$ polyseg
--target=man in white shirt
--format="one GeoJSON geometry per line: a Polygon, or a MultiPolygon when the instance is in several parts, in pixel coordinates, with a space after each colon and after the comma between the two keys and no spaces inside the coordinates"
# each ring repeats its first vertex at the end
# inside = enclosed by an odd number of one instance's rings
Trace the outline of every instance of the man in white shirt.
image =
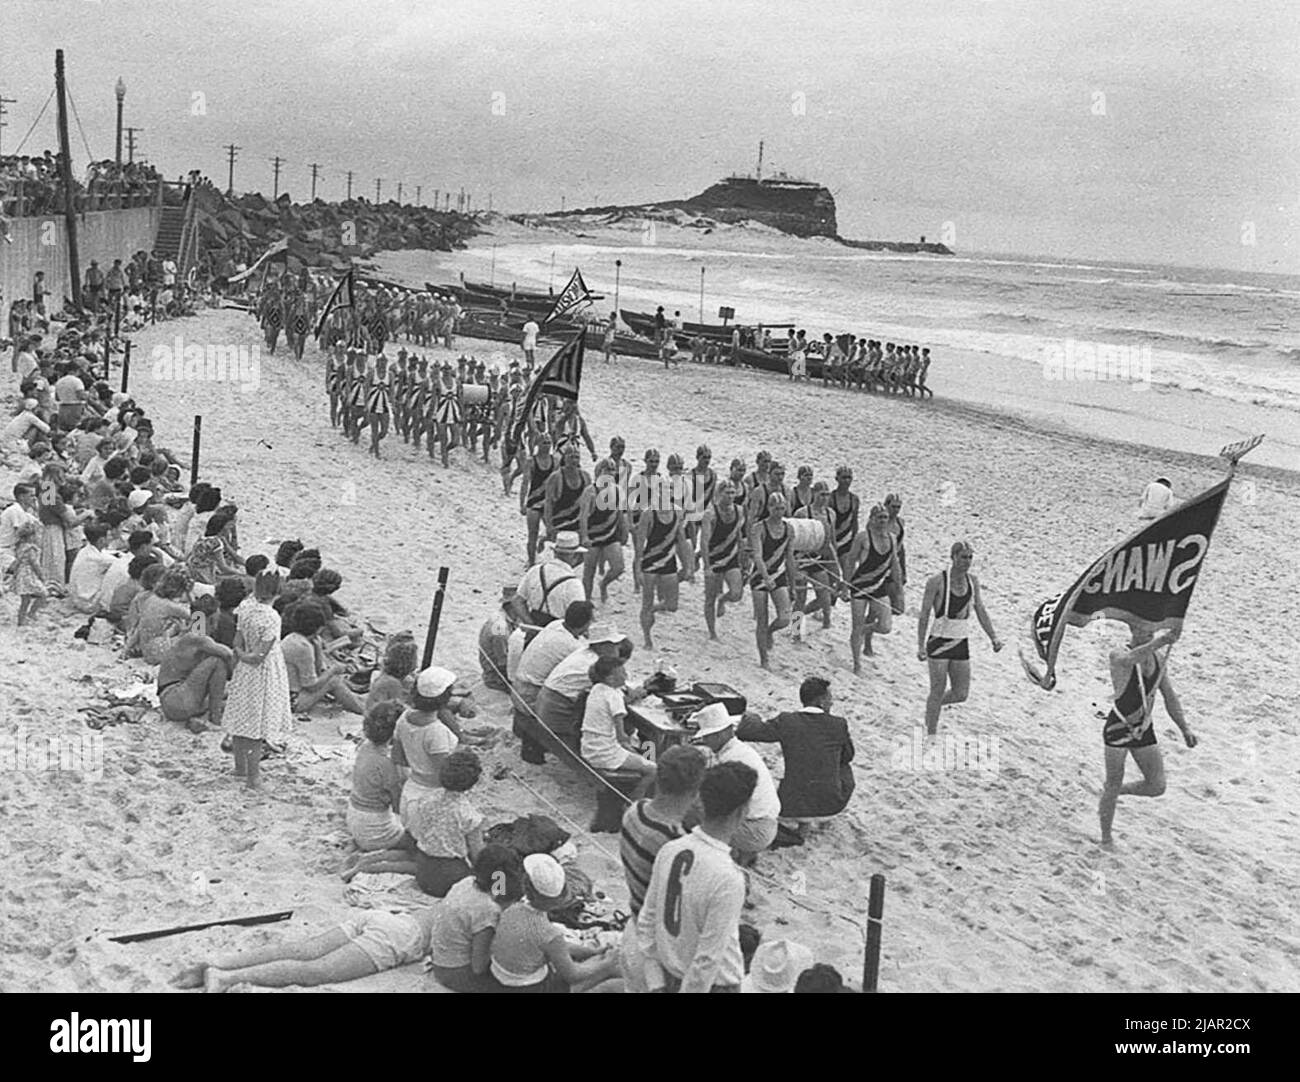
{"type": "Polygon", "coordinates": [[[533,714],[543,683],[557,665],[575,651],[586,644],[585,636],[590,626],[594,608],[589,601],[577,601],[570,604],[562,621],[555,621],[542,628],[523,650],[513,684],[516,700],[513,721],[513,731],[521,740],[521,758],[526,762],[537,764],[545,762],[543,735],[533,714]]]}
{"type": "Polygon", "coordinates": [[[522,347],[526,364],[530,369],[534,364],[535,351],[540,328],[532,317],[524,325],[522,347]]]}
{"type": "Polygon", "coordinates": [[[573,602],[588,600],[578,568],[587,550],[579,544],[579,535],[573,531],[559,531],[545,558],[528,569],[520,580],[516,595],[530,614],[534,623],[545,624],[562,617],[573,602]]]}
{"type": "Polygon", "coordinates": [[[84,528],[85,545],[78,551],[69,575],[69,597],[77,611],[93,615],[101,611],[99,603],[100,590],[105,576],[117,558],[111,553],[103,550],[107,531],[100,523],[89,523],[84,528]]]}
{"type": "Polygon", "coordinates": [[[40,337],[29,337],[23,344],[22,348],[17,353],[15,362],[18,379],[20,385],[38,371],[39,365],[35,351],[40,342],[40,337]]]}
{"type": "Polygon", "coordinates": [[[738,992],[745,973],[738,932],[745,898],[745,876],[732,859],[731,845],[753,794],[757,777],[744,763],[720,763],[707,771],[700,785],[699,797],[704,819],[688,836],[665,843],[656,856],[645,900],[637,919],[637,939],[641,948],[645,979],[650,991],[691,993],[738,992]]]}
{"type": "Polygon", "coordinates": [[[35,399],[28,398],[23,401],[21,411],[10,420],[0,432],[0,437],[6,442],[22,443],[25,451],[28,441],[34,430],[42,434],[49,434],[50,426],[34,412],[39,406],[35,399]]]}
{"type": "Polygon", "coordinates": [[[137,530],[130,533],[128,540],[128,551],[124,553],[114,554],[113,562],[109,565],[103,576],[96,602],[97,611],[104,612],[110,610],[115,592],[129,580],[129,562],[137,556],[146,555],[152,553],[153,535],[149,530],[137,530]]]}
{"type": "Polygon", "coordinates": [[[1155,519],[1172,509],[1175,505],[1171,482],[1167,478],[1161,477],[1147,485],[1140,502],[1139,518],[1144,520],[1155,519]]]}
{"type": "Polygon", "coordinates": [[[66,431],[71,430],[80,422],[84,407],[86,392],[85,386],[80,377],[68,367],[56,381],[53,388],[53,396],[58,409],[60,427],[66,431]]]}
{"type": "Polygon", "coordinates": [[[26,521],[38,524],[36,487],[31,484],[17,484],[13,490],[14,502],[0,512],[0,576],[5,574],[15,559],[16,539],[15,534],[18,526],[26,521]]]}
{"type": "Polygon", "coordinates": [[[713,750],[718,763],[737,762],[752,768],[756,775],[756,784],[742,820],[731,841],[736,861],[743,867],[753,865],[758,853],[768,848],[776,838],[781,805],[776,784],[760,754],[752,747],[735,737],[737,720],[730,715],[722,703],[714,703],[697,712],[692,719],[699,725],[692,742],[713,750]]]}

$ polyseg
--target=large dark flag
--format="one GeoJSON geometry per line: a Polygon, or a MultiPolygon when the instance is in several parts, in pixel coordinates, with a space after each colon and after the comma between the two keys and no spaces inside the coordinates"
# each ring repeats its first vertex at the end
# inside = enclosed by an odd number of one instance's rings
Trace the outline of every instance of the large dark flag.
{"type": "Polygon", "coordinates": [[[1168,629],[1180,632],[1231,481],[1231,475],[1204,492],[1140,529],[1099,558],[1068,588],[1038,605],[1031,620],[1031,633],[1038,660],[1047,666],[1044,672],[1021,654],[1029,678],[1047,691],[1055,687],[1057,659],[1067,626],[1079,627],[1101,617],[1149,625],[1155,630],[1168,629]]]}
{"type": "Polygon", "coordinates": [[[518,414],[512,438],[517,445],[524,427],[544,394],[574,400],[578,400],[585,348],[585,333],[579,332],[559,349],[537,374],[530,385],[518,414]]]}
{"type": "Polygon", "coordinates": [[[354,274],[351,268],[338,283],[325,304],[317,323],[314,333],[314,337],[319,338],[326,321],[333,312],[339,309],[355,307],[355,295],[354,274]]]}
{"type": "Polygon", "coordinates": [[[561,318],[580,307],[591,299],[592,295],[583,280],[579,269],[576,268],[569,282],[561,293],[555,300],[550,311],[541,322],[544,325],[554,319],[561,318]]]}

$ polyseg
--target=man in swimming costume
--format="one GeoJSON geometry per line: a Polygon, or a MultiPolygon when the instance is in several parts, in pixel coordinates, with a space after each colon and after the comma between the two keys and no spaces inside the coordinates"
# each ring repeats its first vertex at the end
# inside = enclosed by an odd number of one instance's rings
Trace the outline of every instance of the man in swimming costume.
{"type": "Polygon", "coordinates": [[[892,630],[892,609],[889,597],[889,577],[899,574],[895,546],[888,528],[888,514],[879,503],[870,510],[867,527],[855,539],[849,554],[848,565],[853,570],[848,577],[848,590],[851,601],[851,631],[850,642],[854,674],[861,674],[861,653],[873,657],[872,638],[874,633],[887,634],[892,630]]]}
{"type": "Polygon", "coordinates": [[[640,621],[643,631],[645,648],[654,648],[651,632],[656,612],[677,612],[679,597],[679,582],[694,578],[693,555],[684,530],[685,512],[656,504],[641,513],[634,534],[634,575],[640,586],[642,595],[640,621]]]}
{"type": "Polygon", "coordinates": [[[553,540],[560,531],[578,531],[580,511],[579,502],[584,491],[591,486],[591,479],[581,467],[581,450],[575,441],[566,444],[560,460],[560,469],[550,475],[546,482],[543,510],[543,520],[547,526],[547,540],[553,540]]]}
{"type": "Polygon", "coordinates": [[[550,437],[543,432],[537,438],[536,451],[526,462],[521,483],[520,498],[520,513],[526,516],[527,526],[527,553],[528,563],[531,567],[536,559],[539,531],[544,518],[548,479],[558,470],[558,460],[551,452],[550,437]]]}
{"type": "Polygon", "coordinates": [[[724,615],[726,602],[738,602],[743,595],[742,540],[744,533],[744,517],[735,503],[736,487],[729,479],[715,486],[713,502],[705,509],[700,525],[699,540],[699,553],[705,572],[705,617],[710,639],[717,640],[715,617],[724,615]]]}
{"type": "Polygon", "coordinates": [[[756,638],[761,668],[770,668],[768,657],[776,631],[789,626],[791,618],[791,593],[796,573],[791,531],[784,521],[787,504],[782,492],[772,492],[768,498],[765,516],[750,527],[750,546],[753,562],[750,585],[755,621],[756,638]],[[776,610],[776,619],[769,621],[769,597],[776,610]]]}
{"type": "Polygon", "coordinates": [[[904,589],[907,581],[906,559],[904,542],[905,524],[899,515],[901,508],[901,497],[894,493],[890,493],[885,498],[883,505],[888,515],[888,527],[891,535],[894,539],[899,565],[899,576],[889,580],[889,594],[893,615],[902,615],[906,610],[904,589]]]}
{"type": "Polygon", "coordinates": [[[997,637],[983,604],[978,580],[969,570],[974,557],[972,547],[966,541],[957,541],[951,547],[951,569],[932,576],[926,583],[918,621],[918,660],[928,661],[930,685],[926,706],[926,730],[931,736],[937,732],[942,705],[966,701],[969,692],[970,674],[968,619],[973,609],[995,652],[1002,650],[1003,642],[997,637]],[[932,612],[934,616],[933,629],[929,627],[932,612]]]}
{"type": "Polygon", "coordinates": [[[596,575],[604,571],[600,581],[600,600],[606,602],[608,588],[624,571],[624,547],[628,537],[628,518],[623,502],[624,494],[617,480],[617,466],[607,457],[597,464],[593,483],[581,495],[579,511],[579,528],[581,543],[587,550],[584,560],[583,580],[587,596],[592,598],[596,575]]]}
{"type": "Polygon", "coordinates": [[[1113,847],[1112,826],[1118,798],[1123,795],[1158,797],[1165,793],[1166,783],[1162,756],[1157,744],[1154,722],[1155,697],[1158,690],[1163,698],[1166,710],[1181,732],[1188,748],[1195,748],[1199,742],[1187,723],[1181,703],[1169,679],[1167,669],[1168,649],[1178,637],[1176,632],[1166,629],[1153,634],[1149,625],[1135,624],[1128,648],[1111,651],[1109,661],[1115,699],[1103,729],[1106,775],[1099,803],[1101,844],[1107,848],[1113,847]],[[1131,753],[1142,773],[1143,780],[1125,784],[1123,780],[1127,757],[1131,753]]]}

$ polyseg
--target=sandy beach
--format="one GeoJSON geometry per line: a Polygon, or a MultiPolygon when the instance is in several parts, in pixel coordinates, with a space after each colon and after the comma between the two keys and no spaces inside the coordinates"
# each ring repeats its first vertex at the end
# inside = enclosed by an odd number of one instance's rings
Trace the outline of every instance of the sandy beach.
{"type": "MultiPolygon", "coordinates": [[[[849,394],[751,372],[587,358],[581,405],[600,450],[619,433],[636,463],[647,446],[687,454],[708,442],[718,464],[766,448],[791,468],[807,462],[821,478],[847,462],[865,505],[899,491],[908,528],[909,609],[856,678],[850,674],[846,606],[803,644],[780,635],[770,673],[758,668],[747,599],[719,622],[720,643],[705,638],[700,585],[684,587],[681,612],[658,621],[656,652],[692,678],[730,682],[764,715],[794,706],[803,676],[828,674],[857,746],[857,790],[848,811],[800,848],[764,854],[747,918],[768,936],[793,938],[859,979],[868,877],[887,876],[882,991],[1300,991],[1300,941],[1294,926],[1299,838],[1295,562],[1278,556],[1300,535],[1300,478],[1261,455],[1244,463],[1217,532],[1171,670],[1201,744],[1189,752],[1164,714],[1157,721],[1170,787],[1160,801],[1121,800],[1113,854],[1097,847],[1096,802],[1102,776],[1099,707],[1110,697],[1104,655],[1126,632],[1111,622],[1068,634],[1057,691],[1045,693],[1026,682],[1015,654],[1033,608],[1134,525],[1138,492],[1161,473],[1186,497],[1219,479],[1223,464],[1187,449],[1215,451],[1232,422],[1196,436],[1122,418],[1122,428],[1055,422],[1042,411],[1008,412],[946,392],[966,362],[946,354],[933,404],[849,394]],[[945,732],[986,741],[985,769],[931,770],[913,760],[928,683],[915,654],[915,611],[924,575],[941,570],[955,538],[969,539],[992,619],[1010,647],[995,657],[981,635],[973,640],[974,682],[969,702],[944,711],[945,732]]],[[[198,736],[153,718],[104,729],[101,772],[7,769],[0,773],[0,859],[8,934],[0,950],[0,990],[161,991],[179,964],[295,930],[318,929],[343,914],[344,809],[352,750],[335,715],[296,732],[287,756],[267,763],[263,795],[246,796],[212,734],[198,736]],[[252,930],[225,928],[131,945],[108,943],[112,934],[291,908],[292,922],[252,930]]],[[[158,442],[187,456],[192,416],[203,414],[203,474],[238,504],[245,553],[300,536],[345,576],[340,599],[382,631],[424,628],[439,565],[452,568],[436,659],[477,683],[477,632],[500,592],[524,571],[523,521],[494,471],[457,450],[447,470],[390,437],[378,462],[329,427],[320,355],[261,357],[260,387],[155,380],[144,358],[180,333],[190,342],[256,346],[257,325],[240,311],[213,311],[136,334],[132,389],[155,421],[158,442]]],[[[5,733],[80,739],[97,688],[152,681],[151,670],[71,638],[77,620],[56,610],[23,636],[13,628],[14,599],[0,607],[0,715],[5,733]]],[[[504,694],[478,689],[479,721],[506,729],[475,794],[490,823],[537,810],[577,833],[595,806],[591,787],[557,766],[521,767],[504,694]],[[504,764],[527,782],[491,777],[504,764]]],[[[614,836],[577,834],[582,865],[612,898],[625,899],[614,836]]],[[[348,984],[355,991],[428,988],[419,966],[348,984]]],[[[637,610],[629,582],[616,584],[603,617],[635,635],[637,610]]],[[[385,268],[419,273],[415,253],[385,256],[385,268]]],[[[462,349],[488,359],[510,347],[463,340],[462,349]]],[[[636,679],[652,661],[639,651],[629,668],[636,679]]]]}

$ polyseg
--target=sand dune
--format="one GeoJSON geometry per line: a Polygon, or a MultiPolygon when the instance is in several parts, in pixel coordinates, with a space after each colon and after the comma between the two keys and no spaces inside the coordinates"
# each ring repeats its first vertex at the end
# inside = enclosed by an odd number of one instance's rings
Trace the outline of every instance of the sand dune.
{"type": "MultiPolygon", "coordinates": [[[[1096,848],[1095,800],[1102,773],[1097,705],[1109,695],[1103,652],[1124,634],[1116,624],[1069,633],[1058,690],[1046,694],[1025,682],[1012,647],[995,657],[982,639],[973,644],[975,679],[970,701],[945,713],[946,731],[997,740],[997,770],[910,770],[905,756],[926,698],[925,666],[916,661],[914,613],[923,575],[942,569],[952,539],[970,539],[991,615],[1005,639],[1019,641],[1032,608],[1133,523],[1137,492],[1156,473],[1169,473],[1181,494],[1213,483],[1222,469],[1203,457],[1134,450],[970,411],[795,386],[770,375],[588,359],[582,406],[600,447],[619,432],[636,462],[648,445],[689,455],[705,441],[720,464],[766,447],[791,468],[806,462],[822,477],[848,462],[866,505],[895,490],[905,498],[911,609],[857,679],[848,673],[847,611],[803,643],[780,638],[770,674],[758,668],[747,601],[727,611],[717,644],[705,640],[700,586],[684,587],[682,610],[657,624],[658,653],[691,677],[725,679],[764,713],[791,706],[803,675],[829,673],[858,745],[858,789],[849,811],[802,848],[764,855],[750,919],[768,934],[797,938],[849,974],[860,975],[867,879],[879,870],[889,878],[881,985],[885,991],[992,990],[1113,991],[1300,990],[1300,941],[1293,931],[1297,870],[1296,564],[1285,554],[1300,534],[1300,494],[1293,476],[1245,468],[1222,519],[1172,671],[1202,746],[1189,752],[1166,719],[1158,723],[1171,788],[1161,801],[1121,800],[1114,854],[1096,848]]],[[[278,935],[286,928],[218,930],[129,946],[107,943],[107,934],[291,907],[294,928],[316,928],[341,914],[347,758],[313,748],[340,744],[335,718],[295,734],[289,758],[267,764],[265,794],[248,799],[215,742],[157,721],[105,729],[103,774],[5,770],[0,786],[6,938],[0,949],[0,989],[156,991],[180,962],[278,935]]],[[[477,673],[476,633],[499,591],[523,572],[523,522],[492,471],[458,451],[447,471],[390,439],[379,462],[329,428],[319,360],[313,350],[304,361],[263,356],[260,389],[155,381],[142,363],[132,387],[154,417],[161,443],[187,450],[191,416],[204,415],[203,472],[239,504],[245,549],[270,551],[272,541],[293,536],[318,544],[346,580],[340,598],[384,630],[423,627],[439,565],[452,567],[437,658],[460,673],[477,673]]],[[[72,619],[56,617],[20,639],[6,597],[0,639],[0,692],[5,730],[78,735],[96,674],[123,685],[147,671],[71,639],[72,619]]],[[[492,820],[553,807],[585,826],[594,803],[590,787],[556,767],[521,767],[509,738],[492,754],[478,800],[492,820]],[[519,770],[541,799],[490,770],[500,762],[519,770]]],[[[191,340],[253,345],[257,329],[243,313],[215,312],[137,336],[137,358],[179,331],[191,340]]],[[[584,865],[611,894],[624,897],[611,836],[578,837],[584,865]]],[[[629,582],[616,586],[604,617],[635,633],[637,610],[629,582]]],[[[479,690],[482,720],[509,729],[504,696],[479,690]]],[[[417,988],[425,979],[411,968],[361,985],[417,988]]],[[[489,357],[500,345],[464,342],[465,351],[489,357]]]]}

